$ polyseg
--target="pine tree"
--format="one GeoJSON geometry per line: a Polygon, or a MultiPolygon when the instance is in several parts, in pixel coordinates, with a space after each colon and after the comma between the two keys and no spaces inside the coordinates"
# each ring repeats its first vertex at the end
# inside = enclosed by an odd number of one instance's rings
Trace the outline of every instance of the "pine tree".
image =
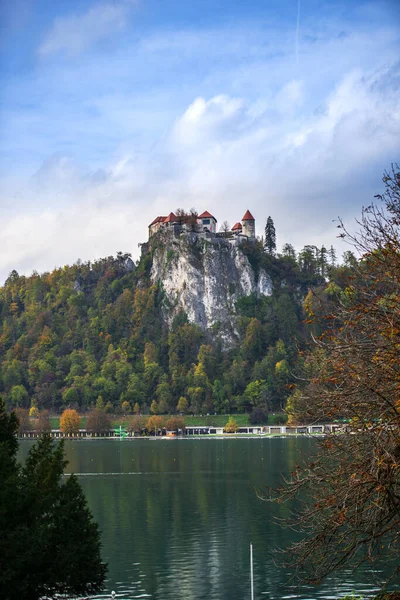
{"type": "Polygon", "coordinates": [[[272,218],[269,216],[266,223],[265,232],[264,248],[267,253],[271,255],[275,255],[276,249],[276,232],[272,218]]]}
{"type": "Polygon", "coordinates": [[[63,442],[55,446],[49,435],[44,435],[30,450],[23,467],[17,463],[18,442],[16,436],[18,421],[16,414],[7,415],[4,403],[0,400],[0,547],[0,597],[6,600],[37,600],[44,597],[49,598],[85,596],[99,592],[103,589],[107,567],[101,562],[100,547],[100,533],[97,525],[94,521],[78,481],[74,475],[64,479],[63,475],[66,465],[63,442]]]}
{"type": "Polygon", "coordinates": [[[329,253],[330,265],[333,267],[335,267],[337,258],[335,249],[332,244],[331,246],[328,253],[329,253]]]}
{"type": "Polygon", "coordinates": [[[326,246],[322,246],[319,251],[318,256],[319,267],[320,275],[325,278],[327,274],[328,260],[328,256],[327,258],[328,253],[325,247],[326,246]]]}

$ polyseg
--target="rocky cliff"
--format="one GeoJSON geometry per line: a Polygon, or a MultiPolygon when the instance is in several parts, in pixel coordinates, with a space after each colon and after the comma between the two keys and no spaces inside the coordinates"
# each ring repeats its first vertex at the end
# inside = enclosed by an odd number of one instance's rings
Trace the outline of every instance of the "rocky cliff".
{"type": "Polygon", "coordinates": [[[219,237],[206,237],[192,233],[184,233],[176,237],[167,234],[159,235],[153,240],[150,249],[154,252],[150,277],[153,283],[161,283],[165,292],[165,316],[170,322],[179,311],[185,311],[190,321],[220,337],[225,347],[232,345],[237,337],[235,307],[239,298],[255,293],[269,296],[272,292],[272,282],[270,277],[262,268],[259,273],[255,272],[241,246],[219,237]]]}

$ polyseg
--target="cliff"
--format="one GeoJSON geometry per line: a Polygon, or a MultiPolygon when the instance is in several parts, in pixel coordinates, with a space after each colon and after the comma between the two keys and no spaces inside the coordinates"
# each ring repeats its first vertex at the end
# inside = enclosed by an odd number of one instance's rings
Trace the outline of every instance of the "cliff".
{"type": "Polygon", "coordinates": [[[150,277],[152,283],[161,283],[165,294],[163,310],[166,319],[170,322],[179,311],[186,312],[190,321],[220,337],[225,347],[231,346],[238,338],[236,326],[236,302],[241,298],[255,293],[264,296],[270,296],[272,292],[272,279],[262,268],[257,274],[252,267],[241,245],[233,243],[221,237],[202,236],[194,233],[184,233],[176,237],[169,234],[160,232],[152,242],[149,249],[153,255],[150,277]]]}

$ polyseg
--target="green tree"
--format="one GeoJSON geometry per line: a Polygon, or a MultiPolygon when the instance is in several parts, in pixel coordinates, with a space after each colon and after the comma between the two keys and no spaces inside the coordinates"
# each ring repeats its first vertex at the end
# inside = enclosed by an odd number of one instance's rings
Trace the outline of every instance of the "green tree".
{"type": "Polygon", "coordinates": [[[268,388],[265,380],[257,380],[249,383],[245,390],[244,395],[248,400],[252,408],[263,408],[266,412],[268,409],[268,388]]]}
{"type": "Polygon", "coordinates": [[[75,476],[64,478],[63,474],[66,464],[62,442],[56,447],[49,436],[44,436],[31,448],[24,466],[17,465],[16,456],[18,446],[15,434],[19,424],[14,414],[7,416],[3,404],[0,400],[0,478],[2,483],[0,487],[0,597],[6,600],[38,600],[43,597],[55,598],[61,595],[73,596],[97,593],[103,589],[107,565],[102,563],[100,553],[100,535],[98,526],[94,523],[83,493],[75,476]]]}
{"type": "Polygon", "coordinates": [[[264,248],[267,253],[271,255],[275,255],[276,249],[276,232],[273,220],[272,220],[271,216],[268,216],[267,221],[265,228],[264,244],[264,248]]]}
{"type": "Polygon", "coordinates": [[[188,410],[188,402],[186,398],[184,397],[180,397],[176,408],[179,413],[186,414],[188,410]]]}
{"type": "Polygon", "coordinates": [[[9,393],[11,406],[16,407],[22,407],[26,408],[28,404],[28,400],[29,396],[27,391],[23,385],[14,385],[11,389],[9,393]]]}

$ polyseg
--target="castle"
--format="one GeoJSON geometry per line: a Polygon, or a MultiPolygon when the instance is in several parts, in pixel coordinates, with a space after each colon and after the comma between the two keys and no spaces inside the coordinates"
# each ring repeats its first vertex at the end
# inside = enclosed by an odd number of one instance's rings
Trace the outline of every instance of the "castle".
{"type": "Polygon", "coordinates": [[[255,240],[255,220],[250,211],[247,210],[241,221],[236,223],[230,231],[224,231],[217,233],[217,219],[209,212],[205,211],[198,216],[196,213],[182,214],[175,215],[172,211],[168,216],[158,216],[149,226],[149,239],[155,234],[161,230],[170,231],[177,236],[184,232],[191,232],[204,237],[220,237],[235,242],[247,240],[255,240]]]}

